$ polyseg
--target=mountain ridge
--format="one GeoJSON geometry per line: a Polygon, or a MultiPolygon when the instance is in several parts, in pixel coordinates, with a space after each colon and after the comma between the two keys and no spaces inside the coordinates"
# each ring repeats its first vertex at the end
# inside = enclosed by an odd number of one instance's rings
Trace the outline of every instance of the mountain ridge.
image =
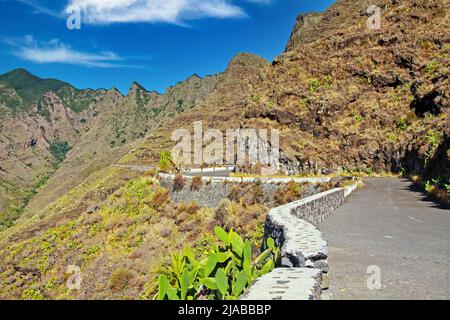
{"type": "MultiPolygon", "coordinates": [[[[77,89],[68,83],[53,79],[43,79],[23,69],[16,69],[0,76],[0,84],[3,80],[4,86],[0,88],[0,157],[2,164],[0,189],[4,191],[4,195],[0,197],[0,225],[6,215],[17,218],[41,188],[49,194],[43,198],[49,197],[53,200],[67,190],[61,186],[73,187],[94,171],[117,160],[126,153],[132,142],[143,138],[147,131],[163,123],[186,108],[191,108],[214,89],[215,76],[204,79],[197,76],[192,76],[167,89],[165,94],[149,91],[136,82],[132,83],[129,94],[125,95],[115,88],[107,89],[77,89]],[[44,185],[61,169],[66,175],[60,183],[56,180],[51,191],[44,185]],[[71,148],[60,155],[54,155],[50,150],[65,150],[64,144],[71,148]],[[22,88],[27,88],[26,97],[31,96],[27,92],[32,92],[31,99],[22,99],[22,88]],[[25,193],[15,191],[14,184],[25,193]],[[14,194],[18,197],[11,200],[9,194],[14,194]]],[[[12,220],[8,219],[7,225],[11,225],[12,220]]]]}

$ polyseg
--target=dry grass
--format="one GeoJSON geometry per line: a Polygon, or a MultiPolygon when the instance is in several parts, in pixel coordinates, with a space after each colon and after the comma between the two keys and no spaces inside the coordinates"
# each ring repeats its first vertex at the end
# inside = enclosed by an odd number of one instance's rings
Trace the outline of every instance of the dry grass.
{"type": "Polygon", "coordinates": [[[301,193],[302,189],[301,186],[293,181],[291,181],[286,185],[282,185],[277,191],[275,195],[275,201],[278,206],[298,200],[301,198],[301,193]]]}
{"type": "Polygon", "coordinates": [[[192,191],[196,191],[200,189],[203,185],[203,182],[202,177],[198,176],[195,177],[194,176],[191,182],[190,190],[192,191]]]}
{"type": "Polygon", "coordinates": [[[121,292],[126,289],[129,285],[130,281],[133,277],[133,276],[132,272],[127,269],[121,268],[113,272],[109,280],[109,285],[110,289],[114,292],[121,292]]]}
{"type": "Polygon", "coordinates": [[[174,190],[179,192],[179,191],[183,190],[183,189],[185,185],[185,179],[182,174],[178,174],[174,177],[173,184],[173,188],[174,190]]]}

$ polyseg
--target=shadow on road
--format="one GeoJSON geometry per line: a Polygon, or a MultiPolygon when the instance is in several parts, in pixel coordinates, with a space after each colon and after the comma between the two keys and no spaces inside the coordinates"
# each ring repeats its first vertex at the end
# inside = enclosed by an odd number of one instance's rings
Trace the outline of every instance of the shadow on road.
{"type": "Polygon", "coordinates": [[[403,180],[409,182],[409,187],[404,189],[410,191],[411,191],[417,194],[420,194],[421,200],[422,201],[426,202],[431,203],[433,208],[443,209],[444,210],[448,210],[449,208],[448,206],[442,203],[441,203],[435,198],[426,192],[425,188],[420,185],[413,182],[407,179],[403,180]]]}

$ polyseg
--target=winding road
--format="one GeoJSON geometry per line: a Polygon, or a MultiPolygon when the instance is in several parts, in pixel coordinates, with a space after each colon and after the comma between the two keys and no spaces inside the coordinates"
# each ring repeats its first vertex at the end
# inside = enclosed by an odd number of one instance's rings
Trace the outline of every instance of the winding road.
{"type": "Polygon", "coordinates": [[[365,186],[350,196],[345,204],[319,226],[329,243],[330,287],[330,299],[450,299],[450,210],[444,210],[414,188],[408,180],[381,178],[364,180],[365,186]],[[368,288],[367,282],[374,284],[373,280],[380,270],[381,288],[373,285],[368,288]]]}
{"type": "MultiPolygon", "coordinates": [[[[450,210],[443,209],[417,189],[408,180],[389,178],[374,178],[364,180],[365,186],[350,195],[345,204],[323,222],[319,226],[329,244],[330,286],[329,295],[331,299],[343,300],[404,299],[450,299],[450,210]],[[379,272],[379,282],[375,281],[379,272]]],[[[213,172],[185,172],[184,175],[211,177],[220,177],[229,176],[230,171],[218,170],[213,172]]],[[[118,166],[137,171],[149,171],[151,167],[141,166],[118,166]]]]}

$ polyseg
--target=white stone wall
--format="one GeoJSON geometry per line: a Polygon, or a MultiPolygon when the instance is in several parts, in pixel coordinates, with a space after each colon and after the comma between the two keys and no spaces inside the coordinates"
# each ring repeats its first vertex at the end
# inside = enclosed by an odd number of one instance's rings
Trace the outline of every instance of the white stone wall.
{"type": "Polygon", "coordinates": [[[282,299],[311,300],[320,299],[323,290],[327,290],[329,285],[328,273],[329,269],[327,261],[328,255],[328,247],[327,242],[319,229],[313,225],[321,221],[343,204],[345,198],[357,188],[357,183],[348,187],[335,189],[325,192],[270,210],[266,224],[266,238],[272,237],[281,249],[280,261],[277,269],[257,280],[253,286],[242,296],[241,300],[271,300],[282,299]]]}
{"type": "MultiPolygon", "coordinates": [[[[224,183],[228,182],[233,183],[254,183],[260,181],[261,183],[280,184],[285,184],[293,181],[300,184],[303,183],[319,184],[320,183],[327,183],[331,181],[331,178],[327,177],[309,178],[254,178],[232,177],[201,177],[204,182],[212,181],[214,183],[224,183]]],[[[172,174],[159,173],[159,177],[163,179],[174,179],[176,175],[172,174]]],[[[215,171],[189,171],[189,173],[204,173],[213,172],[215,171]]],[[[193,179],[193,176],[184,176],[184,178],[188,180],[193,179]]],[[[221,170],[216,170],[217,171],[223,171],[221,170]]]]}

